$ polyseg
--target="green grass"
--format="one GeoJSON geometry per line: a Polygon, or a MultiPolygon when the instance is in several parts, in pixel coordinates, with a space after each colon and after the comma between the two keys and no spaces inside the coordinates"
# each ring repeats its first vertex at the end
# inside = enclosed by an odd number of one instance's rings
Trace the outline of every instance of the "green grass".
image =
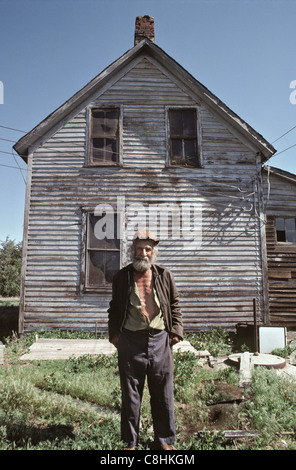
{"type": "MultiPolygon", "coordinates": [[[[5,351],[5,365],[0,367],[0,450],[122,450],[120,439],[120,388],[116,354],[110,357],[85,355],[79,358],[72,357],[68,360],[34,361],[25,363],[19,359],[35,339],[33,332],[17,342],[7,339],[5,351]]],[[[278,376],[276,371],[259,368],[255,369],[251,386],[245,393],[245,400],[240,404],[234,404],[232,411],[237,429],[254,429],[259,431],[259,437],[240,441],[226,441],[221,430],[214,432],[209,410],[217,398],[215,380],[237,386],[239,378],[238,372],[234,367],[218,371],[200,365],[196,356],[191,353],[177,352],[174,356],[174,384],[177,436],[177,446],[179,450],[246,449],[296,449],[295,436],[286,433],[295,432],[296,420],[296,386],[293,382],[278,376]],[[210,431],[201,438],[196,431],[202,429],[210,431]]],[[[219,330],[186,336],[197,349],[207,349],[215,356],[231,353],[231,344],[228,334],[219,330]]],[[[139,449],[147,450],[153,437],[148,390],[145,388],[142,408],[140,442],[139,449]]],[[[78,337],[85,338],[94,336],[85,331],[79,333],[57,331],[53,333],[38,331],[38,336],[52,336],[61,338],[78,337]]]]}
{"type": "Polygon", "coordinates": [[[19,305],[19,298],[17,297],[0,297],[0,307],[18,307],[19,305]]]}

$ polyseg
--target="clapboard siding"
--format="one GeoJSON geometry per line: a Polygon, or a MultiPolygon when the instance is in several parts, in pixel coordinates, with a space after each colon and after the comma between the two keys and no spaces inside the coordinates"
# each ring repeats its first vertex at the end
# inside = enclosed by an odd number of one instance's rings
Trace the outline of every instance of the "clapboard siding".
{"type": "Polygon", "coordinates": [[[275,217],[296,217],[296,178],[278,170],[270,171],[264,170],[264,192],[266,200],[266,233],[268,264],[270,318],[271,324],[280,325],[284,325],[290,327],[296,327],[296,245],[288,243],[278,243],[276,240],[275,221],[275,217]]]}
{"type": "MultiPolygon", "coordinates": [[[[111,292],[86,294],[80,291],[83,230],[82,209],[104,203],[111,204],[116,211],[117,197],[124,197],[126,207],[139,202],[145,208],[167,204],[199,204],[202,210],[202,244],[195,246],[183,240],[161,239],[158,262],[170,268],[174,274],[181,297],[185,328],[189,330],[217,327],[234,328],[237,323],[253,322],[253,298],[257,299],[259,318],[263,315],[263,291],[259,206],[256,190],[257,178],[256,154],[200,100],[185,92],[175,78],[147,58],[140,60],[102,94],[96,96],[68,122],[64,123],[44,144],[35,150],[32,159],[32,172],[28,224],[23,318],[24,331],[40,328],[84,328],[105,330],[107,326],[107,311],[111,292]],[[101,106],[120,106],[122,118],[121,153],[122,163],[120,167],[104,168],[86,168],[88,107],[101,106]],[[166,113],[169,106],[197,106],[200,125],[202,169],[167,168],[167,130],[166,113]]],[[[123,250],[122,264],[128,263],[123,250]]]]}

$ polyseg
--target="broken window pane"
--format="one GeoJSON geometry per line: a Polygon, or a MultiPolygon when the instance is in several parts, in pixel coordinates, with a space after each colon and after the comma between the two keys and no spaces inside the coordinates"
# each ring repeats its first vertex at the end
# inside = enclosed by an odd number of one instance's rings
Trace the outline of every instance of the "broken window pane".
{"type": "Polygon", "coordinates": [[[118,233],[117,221],[119,216],[113,213],[104,213],[99,216],[92,214],[88,214],[86,252],[86,288],[94,289],[106,286],[111,284],[114,274],[119,270],[120,264],[120,237],[118,233]]]}
{"type": "Polygon", "coordinates": [[[286,242],[286,235],[285,231],[277,230],[277,241],[280,242],[286,242]]]}
{"type": "Polygon", "coordinates": [[[89,251],[89,260],[88,267],[89,265],[88,276],[88,283],[89,287],[99,287],[104,286],[107,284],[111,284],[113,277],[119,269],[119,252],[99,251],[89,251]]]}
{"type": "Polygon", "coordinates": [[[118,143],[119,137],[119,110],[115,108],[113,109],[92,109],[90,136],[90,157],[91,163],[97,164],[108,163],[114,163],[118,162],[118,155],[119,147],[118,143]]]}
{"type": "Polygon", "coordinates": [[[99,138],[95,138],[94,140],[93,138],[93,147],[92,152],[93,158],[92,158],[94,163],[106,162],[110,161],[115,162],[117,161],[117,141],[115,140],[99,138]]]}
{"type": "Polygon", "coordinates": [[[118,110],[93,110],[92,115],[92,136],[95,137],[111,136],[116,137],[118,129],[118,110]]]}

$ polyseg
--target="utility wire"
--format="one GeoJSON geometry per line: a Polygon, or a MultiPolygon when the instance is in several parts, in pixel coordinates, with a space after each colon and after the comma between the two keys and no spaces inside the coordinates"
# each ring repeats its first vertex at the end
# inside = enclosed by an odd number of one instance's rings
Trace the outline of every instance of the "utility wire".
{"type": "Polygon", "coordinates": [[[1,125],[0,124],[0,128],[3,128],[9,130],[18,132],[25,133],[25,134],[29,132],[25,131],[9,127],[1,125]]]}
{"type": "Polygon", "coordinates": [[[0,140],[9,142],[14,143],[15,143],[15,141],[10,139],[0,138],[0,140]]]}
{"type": "Polygon", "coordinates": [[[283,137],[287,135],[289,133],[296,128],[296,126],[293,127],[286,132],[282,135],[272,142],[272,144],[273,144],[279,140],[283,137]]]}
{"type": "Polygon", "coordinates": [[[13,154],[11,152],[0,150],[0,153],[7,154],[11,156],[13,154]]]}
{"type": "Polygon", "coordinates": [[[12,148],[12,153],[14,160],[18,167],[20,171],[20,173],[25,184],[26,184],[26,181],[24,176],[22,172],[22,168],[20,166],[14,153],[13,149],[12,148]]]}
{"type": "MultiPolygon", "coordinates": [[[[85,144],[84,142],[79,143],[71,142],[59,139],[55,139],[54,143],[60,144],[64,144],[71,145],[71,147],[79,147],[81,151],[84,151],[82,148],[85,144]]],[[[59,150],[55,147],[45,146],[46,150],[52,150],[56,153],[60,153],[66,156],[67,155],[73,155],[73,151],[67,150],[69,151],[59,150]]],[[[243,193],[247,192],[247,190],[243,190],[239,187],[234,185],[228,185],[230,184],[215,181],[215,184],[221,185],[229,187],[229,186],[243,193]]],[[[11,128],[6,126],[0,125],[0,128],[21,132],[25,133],[26,131],[19,130],[14,128],[11,128]]],[[[105,153],[110,153],[115,154],[119,156],[121,152],[116,152],[112,150],[104,149],[105,153]]],[[[0,138],[0,140],[8,141],[14,143],[16,142],[13,140],[8,139],[0,138]]],[[[11,153],[7,152],[0,150],[0,153],[10,154],[11,153]]],[[[92,146],[88,146],[92,149],[95,148],[92,146]]]]}
{"type": "MultiPolygon", "coordinates": [[[[65,144],[69,145],[69,144],[73,147],[80,147],[80,149],[83,147],[84,143],[78,143],[66,141],[65,140],[55,139],[55,143],[60,144],[65,144]]],[[[46,146],[46,150],[52,150],[56,153],[60,153],[64,155],[73,155],[73,152],[69,151],[58,150],[56,147],[52,147],[46,146]]],[[[22,130],[6,126],[0,125],[0,128],[17,132],[20,132],[25,134],[29,132],[22,130]]],[[[296,126],[294,126],[275,140],[271,143],[274,143],[279,140],[286,135],[296,128],[296,126]]],[[[283,150],[274,154],[271,158],[275,157],[283,153],[296,146],[295,144],[283,150]]],[[[104,149],[105,152],[114,154],[119,155],[119,152],[111,151],[113,150],[104,149]]],[[[1,140],[10,142],[15,143],[15,141],[9,139],[1,138],[0,139],[1,140]]],[[[11,155],[11,152],[0,150],[0,153],[11,155]]],[[[238,191],[243,192],[239,187],[235,187],[238,191]]],[[[16,161],[14,154],[12,154],[15,160],[16,161]]],[[[41,133],[39,137],[42,137],[41,133]]],[[[92,145],[91,148],[95,148],[92,145]]],[[[19,167],[20,171],[22,169],[19,167]]],[[[0,165],[3,166],[5,165],[0,165]]],[[[223,184],[225,183],[220,183],[223,184]]]]}
{"type": "MultiPolygon", "coordinates": [[[[70,143],[72,147],[82,147],[84,143],[78,143],[66,141],[65,140],[55,139],[55,143],[60,144],[68,144],[70,143]]],[[[48,150],[52,150],[56,153],[61,153],[65,155],[71,155],[74,153],[70,151],[67,151],[59,150],[55,147],[52,147],[46,146],[47,151],[48,150]]],[[[1,128],[14,131],[24,133],[28,133],[25,131],[21,130],[1,125],[0,124],[0,128],[1,128]]],[[[293,145],[279,152],[276,152],[271,158],[275,157],[279,155],[296,146],[296,144],[293,145]]],[[[281,136],[279,137],[274,141],[271,143],[274,143],[283,137],[296,128],[296,126],[294,126],[281,136]]],[[[103,150],[107,153],[111,153],[117,155],[121,154],[120,153],[112,150],[105,149],[103,150]]],[[[14,143],[16,142],[8,139],[6,139],[0,138],[0,140],[8,141],[14,143]]],[[[8,154],[10,152],[1,151],[0,149],[0,153],[6,153],[8,154]]],[[[24,155],[19,155],[22,157],[27,157],[24,155]]],[[[41,138],[44,135],[40,134],[39,134],[41,138]]],[[[91,146],[92,150],[95,147],[91,146]]],[[[239,188],[236,189],[240,190],[239,188]]]]}
{"type": "Polygon", "coordinates": [[[271,157],[272,158],[277,156],[296,146],[296,144],[293,144],[293,145],[279,152],[278,152],[271,157]]]}
{"type": "Polygon", "coordinates": [[[30,171],[26,168],[20,168],[16,166],[1,164],[0,165],[2,167],[12,168],[15,169],[20,170],[20,169],[24,171],[30,171]]]}

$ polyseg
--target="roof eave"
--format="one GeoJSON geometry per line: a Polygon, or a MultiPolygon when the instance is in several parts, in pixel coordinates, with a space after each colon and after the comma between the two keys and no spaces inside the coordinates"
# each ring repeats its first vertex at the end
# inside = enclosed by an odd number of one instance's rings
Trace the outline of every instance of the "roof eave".
{"type": "Polygon", "coordinates": [[[127,62],[133,59],[143,48],[147,44],[149,40],[144,40],[125,53],[118,59],[111,64],[70,98],[48,116],[17,142],[13,147],[16,152],[26,161],[30,148],[34,147],[38,141],[42,140],[42,136],[46,134],[75,109],[76,109],[92,95],[98,87],[102,86],[109,80],[111,75],[117,71],[120,66],[124,66],[127,62]]]}
{"type": "Polygon", "coordinates": [[[158,60],[164,61],[166,66],[170,65],[171,69],[177,73],[181,79],[185,80],[187,86],[217,113],[224,119],[229,122],[248,139],[253,141],[256,145],[261,153],[261,160],[263,164],[276,153],[276,149],[260,134],[251,126],[242,119],[224,103],[200,82],[158,46],[151,43],[150,48],[152,52],[156,51],[158,60]]]}
{"type": "Polygon", "coordinates": [[[259,153],[261,153],[261,162],[266,163],[276,151],[272,145],[267,142],[264,138],[230,109],[219,99],[172,58],[158,46],[146,38],[125,53],[105,69],[74,95],[17,142],[13,148],[25,161],[30,148],[34,147],[38,142],[42,142],[42,136],[46,135],[61,121],[72,112],[77,109],[93,95],[98,88],[104,86],[108,81],[118,70],[136,57],[139,53],[146,53],[150,54],[161,63],[180,79],[186,82],[186,86],[195,94],[202,99],[216,112],[224,119],[229,122],[245,137],[253,142],[259,153]]]}
{"type": "Polygon", "coordinates": [[[265,165],[264,167],[263,165],[262,171],[269,173],[282,178],[294,184],[296,184],[296,175],[292,173],[285,170],[280,169],[269,165],[265,165]]]}

